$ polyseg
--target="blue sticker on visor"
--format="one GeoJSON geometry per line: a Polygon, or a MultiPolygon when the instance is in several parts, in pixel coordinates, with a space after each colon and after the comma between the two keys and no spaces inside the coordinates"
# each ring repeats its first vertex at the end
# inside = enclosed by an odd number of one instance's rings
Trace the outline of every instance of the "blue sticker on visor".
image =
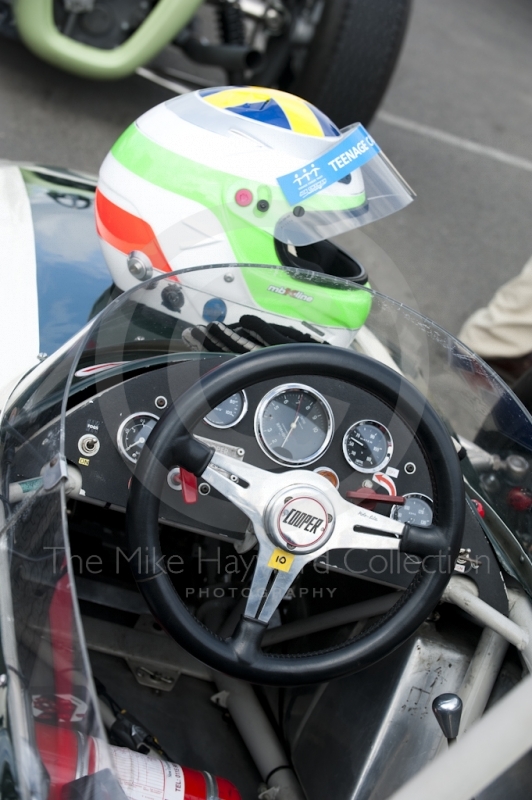
{"type": "Polygon", "coordinates": [[[323,155],[296,171],[277,178],[278,183],[290,205],[294,206],[339,180],[365,164],[372,158],[380,152],[380,148],[371,136],[362,125],[358,125],[323,155]]]}

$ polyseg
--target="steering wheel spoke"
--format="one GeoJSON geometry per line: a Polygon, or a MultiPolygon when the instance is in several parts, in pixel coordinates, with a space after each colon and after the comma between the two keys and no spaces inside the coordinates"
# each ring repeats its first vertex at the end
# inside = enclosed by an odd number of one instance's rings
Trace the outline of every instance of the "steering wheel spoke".
{"type": "Polygon", "coordinates": [[[258,556],[249,596],[244,613],[244,617],[255,620],[263,624],[267,624],[304,566],[313,557],[295,556],[267,543],[261,545],[258,556]]]}
{"type": "Polygon", "coordinates": [[[405,529],[404,524],[384,515],[363,508],[357,507],[339,499],[341,510],[337,516],[335,529],[329,543],[328,549],[338,549],[351,548],[386,550],[399,550],[401,545],[401,538],[405,529]]]}
{"type": "Polygon", "coordinates": [[[223,454],[215,452],[208,466],[201,476],[214,488],[246,514],[252,522],[258,537],[263,530],[263,516],[269,497],[266,484],[271,491],[272,481],[275,477],[263,470],[244,462],[223,454]]]}

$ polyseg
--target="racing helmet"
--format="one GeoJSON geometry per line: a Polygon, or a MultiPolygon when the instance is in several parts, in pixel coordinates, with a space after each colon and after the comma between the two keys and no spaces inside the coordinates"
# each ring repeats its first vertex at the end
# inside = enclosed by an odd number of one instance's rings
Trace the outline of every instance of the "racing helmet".
{"type": "Polygon", "coordinates": [[[203,89],[168,100],[145,113],[120,136],[101,166],[95,201],[97,229],[109,268],[116,286],[123,291],[155,274],[202,265],[231,263],[302,267],[366,283],[366,272],[344,251],[328,239],[392,213],[411,202],[413,193],[360,123],[341,130],[313,105],[291,94],[264,87],[221,87],[203,89]]]}

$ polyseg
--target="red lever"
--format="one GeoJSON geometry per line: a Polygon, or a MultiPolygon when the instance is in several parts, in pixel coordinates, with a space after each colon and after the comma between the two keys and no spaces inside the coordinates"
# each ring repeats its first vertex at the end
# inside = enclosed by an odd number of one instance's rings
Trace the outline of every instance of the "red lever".
{"type": "Polygon", "coordinates": [[[348,491],[346,494],[346,499],[353,502],[358,505],[369,510],[374,510],[376,503],[382,503],[396,505],[403,505],[406,499],[402,496],[383,494],[377,492],[371,488],[362,487],[355,491],[348,491]]]}
{"type": "Polygon", "coordinates": [[[181,482],[183,499],[185,504],[192,504],[196,503],[198,498],[197,479],[194,474],[181,468],[180,469],[180,478],[181,482]]]}

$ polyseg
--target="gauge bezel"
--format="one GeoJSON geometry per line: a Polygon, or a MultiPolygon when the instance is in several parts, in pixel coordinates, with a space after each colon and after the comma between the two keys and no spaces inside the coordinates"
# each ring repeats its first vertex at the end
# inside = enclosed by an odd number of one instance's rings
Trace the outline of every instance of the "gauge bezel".
{"type": "Polygon", "coordinates": [[[271,460],[280,465],[295,468],[315,463],[329,447],[335,432],[335,423],[333,411],[329,403],[321,393],[306,384],[294,383],[287,383],[278,386],[266,393],[259,403],[255,412],[254,425],[256,440],[263,451],[271,460]],[[276,397],[284,392],[293,390],[303,390],[321,403],[327,416],[327,430],[325,438],[320,448],[307,458],[300,460],[283,459],[273,453],[263,438],[261,427],[264,411],[268,404],[276,397]]]}
{"type": "Polygon", "coordinates": [[[377,420],[371,419],[361,419],[349,426],[344,435],[342,442],[342,448],[344,456],[348,464],[356,471],[365,474],[373,474],[380,471],[388,465],[393,455],[394,445],[393,438],[388,428],[382,423],[377,420]],[[360,467],[353,462],[347,451],[347,439],[351,432],[358,426],[365,424],[376,426],[385,436],[387,440],[387,448],[385,458],[376,466],[369,468],[360,467]]]}
{"type": "Polygon", "coordinates": [[[122,443],[122,437],[123,431],[129,422],[137,417],[150,417],[157,421],[161,418],[151,412],[140,411],[132,414],[123,420],[118,429],[117,434],[117,446],[121,456],[125,458],[134,464],[138,461],[134,459],[124,451],[125,449],[122,443]]]}
{"type": "MultiPolygon", "coordinates": [[[[227,424],[219,424],[208,420],[207,415],[202,420],[208,425],[214,428],[224,430],[236,426],[246,415],[249,406],[247,396],[244,390],[240,390],[232,394],[240,394],[243,399],[243,403],[242,410],[237,419],[227,424]]],[[[234,395],[230,395],[230,396],[224,400],[227,400],[234,395]]],[[[212,408],[210,413],[216,409],[212,408]]]]}
{"type": "MultiPolygon", "coordinates": [[[[434,501],[429,496],[419,492],[409,492],[402,495],[405,499],[414,497],[426,501],[430,506],[433,513],[434,510],[434,501]]],[[[397,509],[405,508],[404,506],[400,506],[396,504],[391,507],[390,512],[390,518],[397,519],[394,515],[397,509]]],[[[425,528],[430,526],[414,526],[421,529],[425,528]]],[[[408,524],[413,524],[411,523],[405,523],[408,524]]]]}

